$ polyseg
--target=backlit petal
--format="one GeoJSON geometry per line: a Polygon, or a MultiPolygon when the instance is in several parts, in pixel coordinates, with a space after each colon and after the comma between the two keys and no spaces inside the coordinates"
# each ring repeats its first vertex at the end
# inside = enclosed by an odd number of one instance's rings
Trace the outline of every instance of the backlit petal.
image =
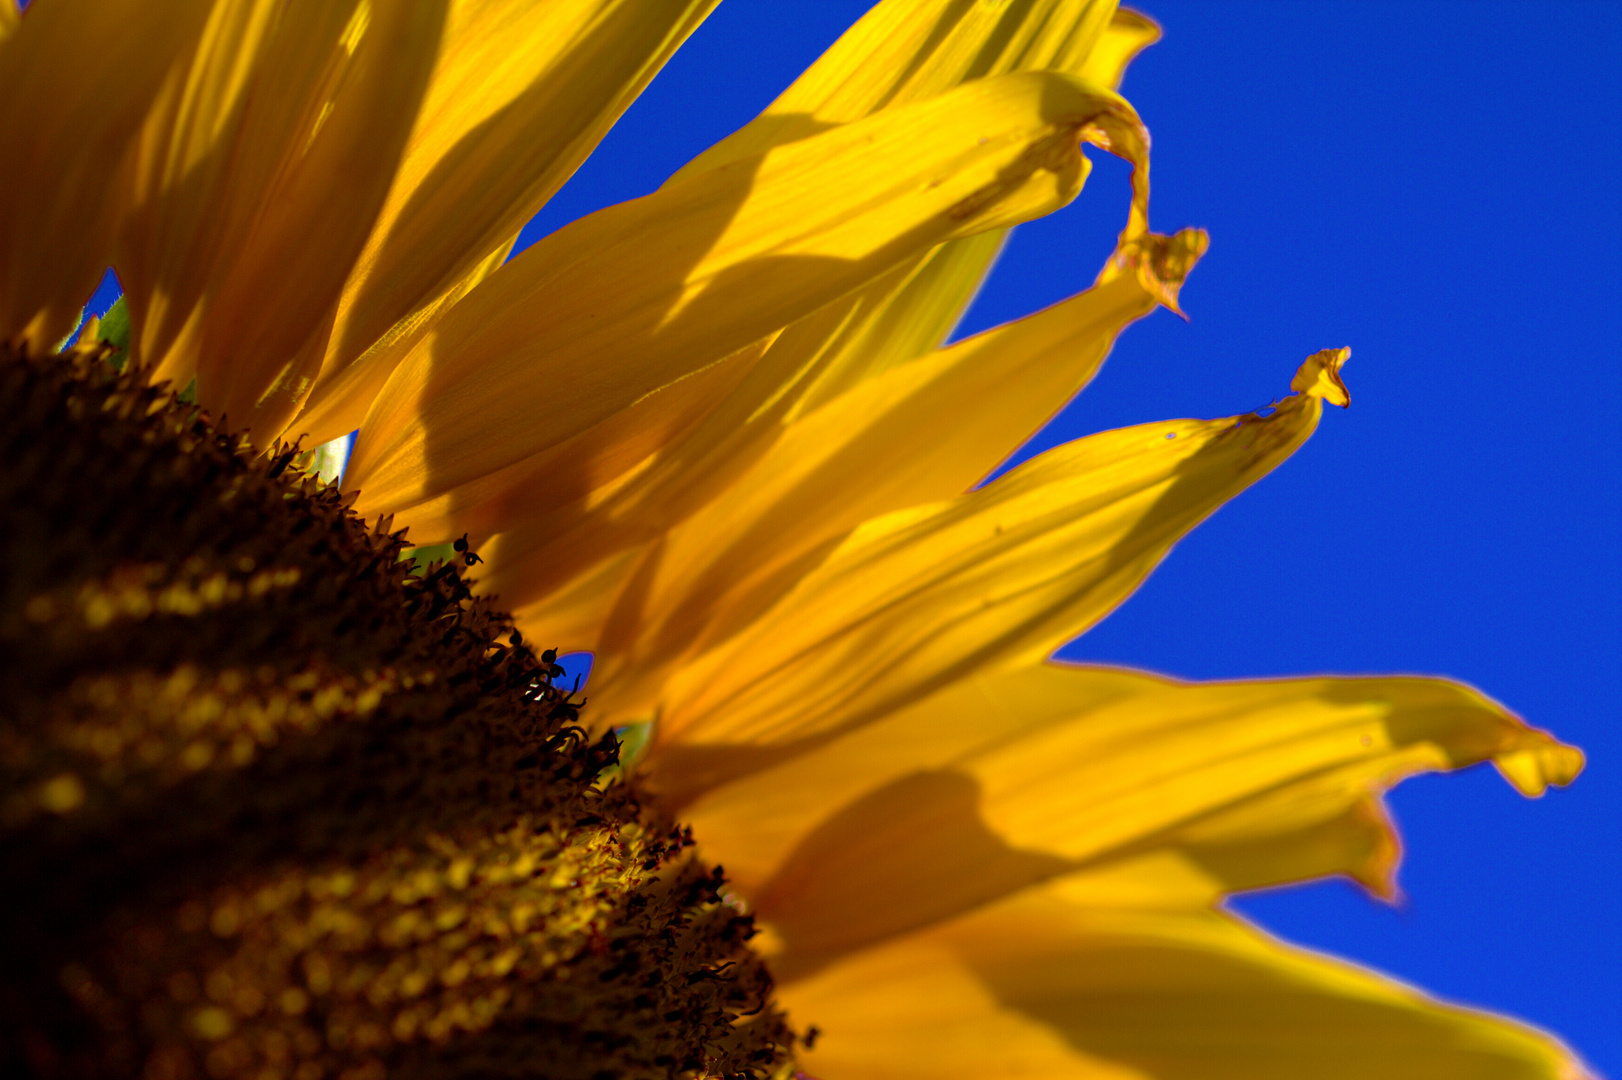
{"type": "Polygon", "coordinates": [[[801,1060],[806,1072],[849,1080],[888,1080],[911,1076],[992,1078],[1040,1075],[1148,1080],[1296,1080],[1307,1076],[1332,1080],[1576,1080],[1591,1074],[1551,1036],[1511,1021],[1433,1001],[1411,988],[1333,959],[1291,948],[1217,910],[1095,907],[1060,883],[923,934],[866,953],[778,991],[795,1016],[820,1028],[818,1042],[801,1060]]]}
{"type": "Polygon", "coordinates": [[[1292,380],[1291,387],[1293,391],[1311,394],[1341,407],[1350,407],[1350,394],[1339,374],[1339,369],[1349,357],[1351,351],[1346,348],[1322,350],[1305,361],[1292,380]]]}
{"type": "MultiPolygon", "coordinates": [[[[887,0],[872,9],[754,121],[698,156],[676,174],[677,179],[745,158],[887,108],[922,100],[965,82],[1011,72],[1045,70],[1069,74],[1115,88],[1126,64],[1154,38],[1144,39],[1143,19],[1127,13],[1120,28],[1109,34],[1118,13],[1113,0],[1017,0],[1007,4],[963,3],[952,0],[887,0]],[[1095,60],[1094,49],[1102,43],[1104,50],[1095,60]]],[[[1106,137],[1097,144],[1133,162],[1134,204],[1123,239],[1132,239],[1147,230],[1147,135],[1137,140],[1117,131],[1113,146],[1106,137]]]]}
{"type": "Polygon", "coordinates": [[[1124,8],[1116,10],[1077,73],[1092,82],[1118,89],[1128,65],[1145,48],[1161,39],[1161,29],[1155,22],[1139,12],[1124,8]]]}
{"type": "Polygon", "coordinates": [[[342,286],[384,200],[420,107],[439,47],[446,1],[377,5],[365,0],[290,4],[260,1],[217,4],[189,69],[158,96],[140,133],[131,183],[133,205],[114,256],[137,333],[135,355],[181,386],[196,376],[198,401],[268,440],[303,402],[318,368],[342,286]]]}
{"type": "Polygon", "coordinates": [[[104,3],[64,0],[39,5],[22,20],[8,0],[10,30],[0,42],[0,152],[6,161],[7,193],[0,201],[0,335],[45,352],[68,333],[112,258],[113,232],[128,201],[120,179],[128,150],[160,88],[171,94],[185,81],[195,53],[206,46],[204,36],[213,4],[207,0],[175,0],[155,5],[132,0],[104,3]]]}
{"type": "Polygon", "coordinates": [[[425,102],[389,193],[344,291],[319,378],[296,425],[322,439],[354,430],[396,363],[453,302],[501,265],[520,229],[559,189],[656,73],[714,6],[714,0],[455,0],[425,102]]]}
{"type": "MultiPolygon", "coordinates": [[[[1048,878],[1085,867],[1106,883],[1146,852],[1169,856],[1210,884],[1207,900],[1228,892],[1335,874],[1348,875],[1390,896],[1399,846],[1377,797],[1405,776],[1493,761],[1529,795],[1575,778],[1583,755],[1525,724],[1473,689],[1445,681],[1412,677],[1347,677],[1190,684],[1122,670],[1047,663],[968,679],[908,709],[712,790],[684,811],[742,894],[776,926],[788,949],[775,968],[786,976],[886,937],[948,918],[1048,878]],[[1536,775],[1516,777],[1519,761],[1541,761],[1536,775]]],[[[654,760],[655,779],[689,783],[705,755],[661,752],[654,760]]]]}
{"type": "MultiPolygon", "coordinates": [[[[695,492],[720,487],[721,477],[706,474],[721,444],[736,449],[794,415],[816,407],[861,381],[921,355],[944,338],[976,290],[1001,241],[1001,229],[952,242],[905,263],[866,287],[797,321],[776,341],[770,354],[739,381],[710,379],[709,387],[727,396],[697,428],[670,424],[664,416],[675,403],[650,399],[629,410],[646,414],[646,425],[621,424],[627,432],[649,427],[670,437],[650,463],[628,456],[599,432],[582,445],[535,456],[527,468],[483,476],[411,514],[415,536],[425,540],[470,531],[483,535],[495,530],[557,533],[554,525],[530,519],[559,516],[558,491],[579,490],[590,515],[611,516],[624,527],[624,505],[634,502],[644,514],[660,503],[667,524],[678,520],[669,488],[680,489],[673,501],[695,506],[695,492]],[[635,477],[607,476],[602,466],[612,460],[634,462],[635,477]],[[582,483],[576,463],[584,462],[609,496],[582,483]],[[680,481],[669,479],[680,462],[680,481]]],[[[964,81],[1016,70],[1077,70],[1110,5],[1044,1],[1000,6],[883,5],[836,44],[825,59],[762,116],[726,143],[723,152],[702,155],[676,179],[779,143],[774,109],[818,113],[817,130],[950,89],[964,81]],[[881,60],[908,74],[901,91],[867,75],[881,60]],[[827,77],[830,63],[845,75],[827,77]],[[874,19],[889,29],[873,32],[874,19]]],[[[699,387],[687,387],[681,408],[686,414],[699,387]]],[[[510,535],[508,548],[534,546],[510,535]]],[[[1102,71],[1113,82],[1119,72],[1102,71]]]]}
{"type": "MultiPolygon", "coordinates": [[[[1157,294],[1176,288],[1205,244],[1203,232],[1191,231],[1174,238],[1155,237],[1144,247],[1154,272],[1166,278],[1151,294],[1134,274],[1120,275],[1070,300],[870,378],[824,406],[789,424],[750,425],[722,415],[704,425],[718,436],[701,454],[690,438],[678,455],[656,461],[625,488],[591,501],[541,503],[522,535],[504,535],[488,550],[490,587],[519,615],[530,634],[597,652],[613,668],[605,640],[565,638],[552,595],[588,569],[669,529],[662,562],[672,567],[643,605],[649,640],[658,640],[663,623],[679,611],[686,627],[769,574],[783,592],[795,584],[776,572],[877,514],[961,494],[975,484],[1093,375],[1122,327],[1153,309],[1157,294]]],[[[909,334],[905,296],[889,306],[891,326],[867,327],[859,337],[891,343],[909,334]]],[[[618,599],[610,590],[599,598],[604,619],[618,599]]],[[[764,361],[771,357],[798,325],[778,339],[764,361]]],[[[681,651],[673,638],[663,641],[667,654],[681,651]]]]}
{"type": "Polygon", "coordinates": [[[1017,71],[1047,70],[1078,75],[1086,69],[1089,56],[1114,11],[1114,0],[1013,0],[1007,4],[962,3],[957,0],[883,0],[856,23],[754,121],[699,155],[676,175],[682,177],[759,154],[769,149],[869,115],[874,111],[927,99],[966,81],[1017,71]]]}
{"type": "MultiPolygon", "coordinates": [[[[1075,75],[1114,88],[1131,55],[1106,40],[1123,13],[1114,11],[1114,0],[1019,0],[1004,4],[962,4],[944,0],[887,0],[875,6],[754,121],[693,160],[675,175],[680,178],[805,137],[832,124],[850,122],[878,110],[921,100],[972,80],[1017,71],[1049,70],[1075,75]],[[1106,55],[1097,61],[1092,54],[1102,47],[1106,55]]],[[[906,307],[915,325],[941,324],[940,340],[972,297],[1001,243],[988,237],[954,242],[951,251],[931,255],[920,280],[910,281],[904,297],[895,297],[883,281],[797,324],[779,343],[779,350],[796,348],[815,358],[816,370],[781,388],[774,399],[789,398],[800,411],[823,403],[856,382],[924,352],[897,341],[875,343],[860,332],[878,310],[890,321],[897,307],[906,307]]],[[[1133,158],[1138,200],[1146,197],[1146,159],[1133,158]]]]}
{"type": "Polygon", "coordinates": [[[916,105],[890,110],[591,215],[539,242],[475,289],[397,369],[366,421],[351,470],[366,509],[407,510],[475,478],[544,451],[664,386],[723,358],[939,243],[1014,223],[1061,206],[1075,194],[1086,170],[1077,138],[1130,140],[1135,119],[1123,101],[1062,76],[1027,73],[980,81],[916,105]]]}
{"type": "MultiPolygon", "coordinates": [[[[660,639],[642,642],[635,668],[639,676],[653,668],[663,646],[686,640],[713,650],[669,677],[661,718],[661,738],[703,742],[779,742],[858,723],[929,694],[969,667],[1038,660],[1100,619],[1128,596],[1181,536],[1217,507],[1281,462],[1310,436],[1321,411],[1316,396],[1289,396],[1270,413],[1209,421],[1177,420],[1102,433],[1051,450],[978,491],[948,502],[894,513],[861,526],[767,612],[745,588],[728,599],[731,608],[692,626],[671,618],[660,639]]],[[[615,685],[606,666],[596,701],[612,714],[624,693],[630,706],[641,694],[615,685]]]]}

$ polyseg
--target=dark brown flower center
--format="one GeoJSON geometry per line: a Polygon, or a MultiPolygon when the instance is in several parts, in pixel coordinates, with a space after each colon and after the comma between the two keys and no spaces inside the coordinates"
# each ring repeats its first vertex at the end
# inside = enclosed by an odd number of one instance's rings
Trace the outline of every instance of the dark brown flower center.
{"type": "Polygon", "coordinates": [[[722,874],[682,854],[692,839],[626,782],[603,777],[618,755],[613,737],[589,738],[550,658],[537,656],[469,585],[456,561],[414,572],[388,522],[368,530],[337,491],[289,467],[290,449],[257,456],[244,439],[91,351],[37,358],[0,353],[0,561],[0,955],[0,1072],[57,1076],[233,1077],[532,1076],[571,1078],[774,1075],[789,1071],[793,1039],[771,999],[771,978],[747,945],[752,922],[724,900],[722,874]]]}

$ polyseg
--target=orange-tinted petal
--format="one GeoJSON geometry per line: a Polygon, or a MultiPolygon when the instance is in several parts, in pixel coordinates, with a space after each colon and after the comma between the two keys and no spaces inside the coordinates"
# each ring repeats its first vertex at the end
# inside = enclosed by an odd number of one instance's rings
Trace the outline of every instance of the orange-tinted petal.
{"type": "Polygon", "coordinates": [[[350,469],[363,506],[439,518],[449,508],[424,505],[470,482],[554,447],[638,400],[725,357],[941,242],[1009,224],[1053,209],[1074,195],[1085,170],[1075,139],[1136,124],[1124,102],[1060,75],[1018,74],[975,82],[917,105],[891,110],[597,213],[541,241],[483,283],[401,364],[369,416],[350,469]]]}
{"type": "Polygon", "coordinates": [[[36,351],[48,351],[68,333],[111,260],[115,229],[129,202],[122,181],[129,148],[161,88],[170,94],[184,81],[203,40],[213,4],[207,0],[174,0],[157,5],[131,0],[97,4],[71,0],[52,0],[20,19],[13,3],[7,0],[0,55],[0,151],[5,157],[8,189],[0,205],[0,338],[25,342],[36,351]]]}
{"type": "Polygon", "coordinates": [[[345,288],[319,376],[296,426],[322,439],[353,431],[397,362],[454,302],[503,263],[519,230],[567,180],[656,73],[712,9],[717,0],[455,0],[428,92],[392,186],[345,288]]]}
{"type": "Polygon", "coordinates": [[[156,97],[140,131],[131,183],[131,206],[114,258],[135,325],[135,356],[180,385],[196,376],[198,401],[269,440],[301,405],[317,372],[342,287],[387,193],[427,88],[445,19],[445,0],[406,4],[375,4],[367,0],[292,5],[262,1],[217,4],[188,68],[156,97]]]}

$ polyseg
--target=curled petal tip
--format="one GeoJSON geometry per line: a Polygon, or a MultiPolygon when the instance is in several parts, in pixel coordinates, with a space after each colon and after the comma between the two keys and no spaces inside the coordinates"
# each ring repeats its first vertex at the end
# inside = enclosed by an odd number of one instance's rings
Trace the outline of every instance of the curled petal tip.
{"type": "Polygon", "coordinates": [[[1209,235],[1204,229],[1186,228],[1169,237],[1147,236],[1142,259],[1138,262],[1138,275],[1146,290],[1162,305],[1186,321],[1188,317],[1179,305],[1178,296],[1181,287],[1195,264],[1209,249],[1209,235]]]}
{"type": "Polygon", "coordinates": [[[1560,743],[1541,732],[1532,732],[1532,736],[1519,744],[1496,755],[1493,760],[1499,772],[1522,794],[1528,797],[1539,797],[1551,786],[1565,786],[1571,783],[1584,768],[1585,756],[1579,748],[1560,743]]]}
{"type": "Polygon", "coordinates": [[[1349,359],[1351,352],[1349,347],[1322,350],[1308,357],[1300,367],[1291,382],[1291,391],[1322,399],[1345,408],[1349,406],[1349,392],[1339,374],[1340,369],[1349,359]]]}
{"type": "Polygon", "coordinates": [[[1144,290],[1159,304],[1186,320],[1187,316],[1178,304],[1179,293],[1193,267],[1209,248],[1209,234],[1201,228],[1185,228],[1170,236],[1150,233],[1122,241],[1113,255],[1100,272],[1096,283],[1101,284],[1128,272],[1133,273],[1144,290]]]}

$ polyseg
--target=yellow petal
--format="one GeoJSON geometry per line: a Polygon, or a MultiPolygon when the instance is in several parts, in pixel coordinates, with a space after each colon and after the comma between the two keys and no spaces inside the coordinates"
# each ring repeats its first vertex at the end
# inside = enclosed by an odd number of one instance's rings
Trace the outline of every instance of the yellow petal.
{"type": "Polygon", "coordinates": [[[800,1060],[807,1073],[851,1080],[896,1080],[908,1076],[991,1078],[1037,1075],[1175,1080],[1240,1077],[1250,1080],[1368,1080],[1576,1080],[1593,1075],[1553,1037],[1504,1018],[1439,1003],[1404,985],[1338,961],[1287,946],[1218,911],[1092,907],[1059,885],[1015,898],[950,925],[857,955],[807,980],[779,987],[779,996],[798,1021],[819,1026],[817,1045],[800,1060]]]}
{"type": "Polygon", "coordinates": [[[1344,873],[1389,896],[1399,847],[1377,796],[1406,776],[1493,760],[1529,795],[1576,777],[1583,755],[1522,722],[1474,690],[1446,681],[1412,677],[1322,678],[1191,684],[1121,670],[1047,663],[964,679],[944,691],[844,736],[779,758],[734,748],[659,747],[651,780],[676,802],[716,784],[683,811],[743,895],[776,926],[788,949],[775,968],[787,976],[877,940],[945,919],[1055,875],[1085,868],[1106,884],[1145,852],[1168,857],[1209,885],[1201,903],[1227,892],[1344,873]],[[1521,762],[1540,761],[1537,773],[1515,777],[1521,762]],[[754,770],[717,784],[727,766],[754,770]]]}
{"type": "MultiPolygon", "coordinates": [[[[712,652],[683,666],[663,688],[662,737],[705,742],[777,742],[860,722],[923,696],[973,666],[1038,660],[1100,619],[1130,594],[1184,532],[1292,453],[1314,430],[1321,410],[1319,398],[1299,394],[1285,399],[1272,413],[1209,421],[1178,420],[1103,433],[1052,450],[980,490],[945,503],[896,512],[861,526],[767,613],[746,590],[727,599],[748,618],[724,611],[695,626],[673,618],[662,629],[662,639],[638,641],[637,677],[656,670],[660,647],[687,640],[712,652]]],[[[616,686],[606,668],[595,699],[602,708],[642,707],[647,690],[616,686]]]]}
{"type": "Polygon", "coordinates": [[[1162,37],[1160,28],[1153,20],[1138,12],[1125,8],[1116,10],[1077,74],[1097,84],[1118,89],[1127,67],[1140,51],[1158,41],[1162,37]]]}
{"type": "Polygon", "coordinates": [[[828,127],[863,118],[876,110],[924,100],[967,81],[1017,71],[1046,70],[1080,75],[1114,8],[1114,0],[1019,0],[998,4],[966,4],[950,0],[885,0],[871,9],[754,121],[702,153],[675,175],[680,178],[762,153],[772,147],[808,137],[828,127]]]}
{"type": "Polygon", "coordinates": [[[857,385],[929,353],[946,339],[975,295],[1006,239],[1006,230],[996,230],[939,246],[910,268],[901,289],[866,290],[822,310],[788,328],[772,346],[780,364],[784,354],[795,350],[805,359],[794,368],[798,385],[784,417],[791,420],[820,407],[857,385]]]}
{"type": "MultiPolygon", "coordinates": [[[[762,472],[761,457],[782,444],[785,420],[844,381],[858,381],[925,353],[948,333],[1004,234],[997,230],[946,244],[792,325],[787,331],[636,403],[573,439],[514,468],[480,478],[422,507],[413,517],[413,536],[496,535],[480,549],[487,562],[486,585],[535,633],[585,651],[599,649],[601,628],[638,563],[628,555],[679,524],[721,499],[762,472]],[[600,589],[589,602],[574,580],[591,576],[600,589]],[[583,601],[595,609],[595,616],[582,621],[583,601]],[[443,505],[444,517],[421,517],[443,505]],[[607,574],[608,563],[621,568],[617,577],[607,574]],[[562,592],[572,599],[560,610],[562,592]]],[[[824,514],[794,531],[798,541],[829,535],[840,524],[824,514]]],[[[845,526],[856,524],[849,498],[838,503],[845,526]]]]}
{"type": "Polygon", "coordinates": [[[761,339],[720,362],[643,397],[571,439],[508,468],[479,476],[411,510],[412,537],[426,543],[466,534],[502,534],[482,551],[490,567],[487,580],[509,606],[527,603],[583,569],[582,557],[591,563],[668,530],[713,499],[780,433],[783,422],[835,381],[899,364],[939,343],[978,282],[979,264],[1001,243],[1002,229],[940,246],[881,277],[878,281],[795,322],[784,334],[761,339]]]}
{"type": "MultiPolygon", "coordinates": [[[[675,175],[678,179],[812,134],[825,127],[934,95],[967,81],[1015,71],[1048,70],[1073,74],[1114,88],[1130,55],[1106,40],[1124,13],[1111,14],[1114,0],[1018,0],[1014,3],[963,5],[944,0],[892,0],[876,5],[757,119],[695,159],[675,175]]],[[[796,410],[816,407],[857,382],[925,351],[902,340],[875,341],[861,331],[876,309],[891,317],[904,307],[920,329],[940,320],[940,341],[966,305],[992,261],[1002,237],[986,236],[950,245],[958,251],[936,254],[899,297],[882,281],[794,326],[776,344],[779,351],[797,348],[816,358],[817,372],[785,390],[798,396],[796,410]]],[[[1135,159],[1135,182],[1145,178],[1146,161],[1135,159]]]]}
{"type": "MultiPolygon", "coordinates": [[[[694,480],[668,460],[670,446],[682,444],[697,426],[710,427],[718,402],[750,375],[771,340],[768,336],[723,359],[653,391],[564,442],[502,470],[478,476],[442,496],[419,504],[408,517],[414,539],[445,542],[467,531],[481,537],[503,530],[549,535],[574,530],[615,517],[620,497],[628,488],[641,488],[643,479],[659,465],[661,475],[676,472],[678,485],[694,480]]],[[[663,530],[645,518],[630,522],[629,543],[650,539],[663,530]]],[[[620,549],[618,544],[594,548],[592,562],[620,549]]],[[[498,572],[493,549],[488,557],[491,573],[498,572]]]]}
{"type": "Polygon", "coordinates": [[[16,0],[3,0],[0,4],[0,44],[14,32],[20,24],[20,10],[17,6],[16,0]]]}
{"type": "MultiPolygon", "coordinates": [[[[596,652],[612,668],[603,639],[567,640],[552,597],[557,589],[579,595],[569,581],[655,535],[671,533],[664,563],[676,569],[647,600],[649,634],[670,614],[682,610],[689,623],[704,610],[725,606],[728,596],[871,517],[966,491],[1048,418],[1053,410],[1091,377],[1123,326],[1153,309],[1155,300],[1128,274],[1041,312],[870,377],[835,400],[789,424],[723,411],[623,487],[595,498],[564,501],[548,471],[536,474],[528,522],[487,548],[488,584],[523,621],[526,633],[596,652]],[[941,416],[957,416],[951,440],[937,438],[941,416]],[[916,451],[925,441],[934,447],[927,455],[916,451]]],[[[873,367],[937,331],[904,294],[850,335],[868,343],[873,367]]],[[[1156,266],[1181,278],[1203,246],[1203,233],[1151,238],[1156,266]]],[[[617,603],[617,591],[607,591],[598,600],[603,616],[617,603]]],[[[763,362],[767,365],[798,324],[777,340],[763,362]]],[[[555,463],[567,475],[568,458],[555,463]]],[[[777,576],[780,589],[794,584],[777,576]]]]}
{"type": "MultiPolygon", "coordinates": [[[[672,179],[678,179],[897,105],[924,99],[971,80],[1017,71],[1048,70],[1074,74],[1088,69],[1115,83],[1120,72],[1086,62],[1113,7],[1113,0],[1021,0],[1003,5],[964,5],[936,0],[891,0],[876,6],[752,123],[698,157],[672,179]]],[[[775,365],[783,383],[769,388],[748,419],[753,424],[772,409],[791,416],[820,405],[856,383],[918,356],[944,338],[980,284],[1004,238],[998,232],[950,243],[900,271],[907,283],[899,294],[888,277],[796,323],[775,343],[773,356],[752,381],[764,385],[766,370],[775,365]],[[798,353],[806,366],[795,365],[790,353],[798,353]]]]}
{"type": "Polygon", "coordinates": [[[374,4],[366,0],[296,6],[261,0],[217,5],[187,70],[157,97],[140,133],[131,185],[134,208],[123,226],[115,260],[136,329],[135,355],[181,385],[195,373],[198,401],[268,441],[303,402],[318,367],[343,284],[385,197],[426,90],[444,21],[444,3],[374,4]]]}
{"type": "Polygon", "coordinates": [[[1123,101],[1061,75],[1019,74],[975,82],[916,105],[890,110],[594,214],[544,239],[481,284],[402,362],[369,414],[350,469],[364,508],[400,510],[557,445],[658,388],[711,364],[939,243],[1028,219],[1062,205],[1074,195],[1086,170],[1076,140],[1126,132],[1137,122],[1123,101]]]}
{"type": "Polygon", "coordinates": [[[1350,357],[1350,348],[1343,348],[1323,350],[1308,358],[1302,365],[1292,380],[1291,387],[1293,392],[1304,393],[1343,407],[1349,407],[1349,392],[1339,374],[1340,369],[1350,357]]]}
{"type": "Polygon", "coordinates": [[[713,8],[717,0],[560,0],[539,5],[531,0],[455,0],[428,94],[387,198],[346,286],[319,376],[296,426],[310,429],[318,440],[354,430],[396,363],[447,307],[503,263],[519,230],[569,178],[649,81],[713,8]]]}
{"type": "MultiPolygon", "coordinates": [[[[740,387],[729,383],[728,399],[682,449],[662,448],[666,463],[678,457],[689,465],[676,487],[694,490],[691,463],[705,452],[694,444],[738,443],[738,427],[773,427],[779,419],[821,404],[853,384],[921,354],[943,338],[967,304],[1000,244],[1000,230],[954,242],[899,266],[865,288],[798,321],[777,341],[765,363],[756,366],[740,387]]],[[[823,111],[813,130],[946,90],[964,81],[1015,70],[1076,70],[1110,5],[1042,0],[966,12],[938,4],[889,5],[861,25],[779,103],[797,112],[816,109],[830,94],[839,99],[833,112],[823,111]],[[911,71],[904,93],[872,83],[864,94],[825,76],[830,61],[858,75],[876,62],[874,50],[893,61],[893,69],[911,71]],[[908,28],[900,37],[863,27],[874,18],[908,28]],[[902,63],[905,48],[922,50],[902,63]]],[[[543,454],[496,485],[489,473],[413,509],[408,516],[417,535],[520,528],[530,507],[544,506],[558,512],[557,490],[586,490],[573,469],[580,455],[543,454]],[[544,497],[531,488],[545,481],[544,497]]],[[[614,490],[616,501],[659,497],[669,469],[641,468],[634,481],[602,477],[602,463],[627,457],[596,438],[588,452],[591,472],[614,490]]],[[[775,124],[769,113],[674,179],[789,140],[758,136],[775,124]]],[[[590,494],[578,496],[600,510],[604,498],[590,494]]],[[[530,529],[556,531],[554,527],[531,521],[530,529]]],[[[1102,130],[1088,133],[1091,141],[1104,141],[1102,130]]]]}
{"type": "Polygon", "coordinates": [[[7,26],[0,48],[0,151],[7,162],[7,194],[0,202],[0,337],[46,352],[72,329],[80,310],[111,261],[114,231],[124,207],[121,164],[159,88],[182,80],[214,6],[206,0],[176,0],[156,5],[131,1],[97,4],[68,0],[39,5],[24,20],[6,0],[7,26]]]}
{"type": "Polygon", "coordinates": [[[782,434],[784,424],[846,382],[858,382],[923,355],[944,338],[977,285],[982,266],[1001,244],[1002,229],[939,246],[859,291],[797,321],[776,337],[759,341],[749,357],[728,358],[725,378],[715,364],[703,373],[704,388],[691,378],[641,401],[563,445],[529,460],[523,471],[484,477],[435,502],[455,509],[435,527],[456,536],[465,531],[504,533],[487,556],[507,604],[525,604],[579,570],[581,558],[594,562],[625,544],[666,532],[723,494],[782,434]],[[694,424],[671,424],[675,393],[683,399],[682,412],[694,416],[694,424]]]}

